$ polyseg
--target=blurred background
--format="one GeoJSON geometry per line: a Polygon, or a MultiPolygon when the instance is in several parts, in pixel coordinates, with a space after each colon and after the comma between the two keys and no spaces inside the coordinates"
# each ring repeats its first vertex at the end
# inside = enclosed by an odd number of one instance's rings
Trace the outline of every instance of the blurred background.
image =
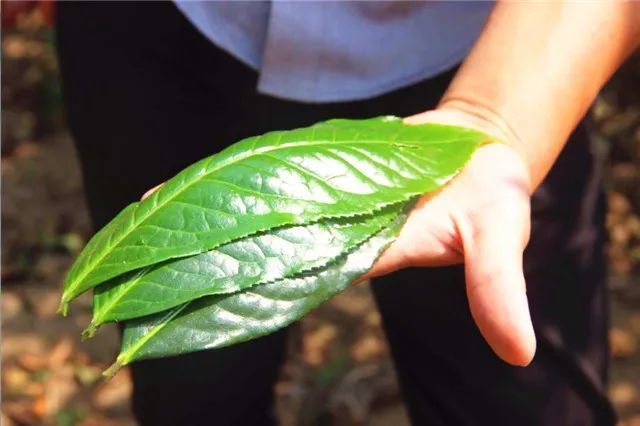
{"type": "MultiPolygon", "coordinates": [[[[94,340],[80,342],[80,332],[90,320],[90,299],[83,297],[70,318],[56,316],[60,288],[66,269],[92,233],[84,201],[79,168],[65,123],[55,55],[52,3],[38,2],[29,11],[20,11],[19,3],[2,1],[2,239],[2,425],[134,425],[127,402],[131,388],[126,370],[107,383],[101,380],[100,372],[112,362],[118,350],[118,335],[115,328],[104,327],[94,340]]],[[[365,286],[358,286],[325,304],[298,324],[291,340],[289,357],[277,388],[279,416],[283,425],[407,425],[377,312],[365,286]]],[[[640,57],[634,56],[613,78],[592,108],[592,133],[605,164],[609,205],[608,222],[612,321],[610,335],[612,358],[610,394],[624,426],[640,425],[640,57]]]]}

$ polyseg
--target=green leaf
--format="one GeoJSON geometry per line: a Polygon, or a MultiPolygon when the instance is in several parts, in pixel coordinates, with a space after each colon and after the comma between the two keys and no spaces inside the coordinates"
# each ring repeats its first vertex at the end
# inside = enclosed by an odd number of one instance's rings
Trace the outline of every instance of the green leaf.
{"type": "Polygon", "coordinates": [[[243,140],[216,154],[185,169],[119,219],[117,226],[110,225],[93,238],[74,264],[66,280],[61,304],[63,312],[67,303],[86,290],[116,276],[166,260],[205,252],[228,242],[272,228],[292,224],[306,224],[325,218],[347,217],[372,213],[387,205],[405,201],[417,195],[438,189],[461,169],[477,147],[488,139],[486,135],[471,129],[431,124],[414,126],[404,125],[400,119],[388,117],[363,120],[332,120],[301,129],[273,132],[243,140]]]}
{"type": "MultiPolygon", "coordinates": [[[[123,221],[128,219],[139,203],[135,202],[128,205],[121,211],[105,226],[97,233],[92,238],[85,248],[83,250],[80,255],[89,258],[95,255],[96,249],[101,246],[108,244],[108,238],[120,225],[121,227],[123,221]]],[[[58,312],[66,316],[68,306],[66,303],[61,303],[58,312]]],[[[63,294],[63,301],[64,299],[64,292],[63,294]]]]}
{"type": "Polygon", "coordinates": [[[229,243],[208,252],[186,258],[166,262],[132,273],[119,276],[107,283],[96,287],[93,302],[93,319],[85,334],[91,336],[99,324],[111,321],[125,320],[157,313],[206,295],[233,293],[255,285],[294,275],[316,268],[322,267],[359,244],[385,227],[399,215],[405,207],[405,203],[390,206],[376,215],[351,218],[308,225],[284,227],[229,243]]]}
{"type": "Polygon", "coordinates": [[[329,298],[348,288],[351,282],[366,272],[386,247],[393,241],[405,219],[403,215],[334,264],[313,273],[255,286],[250,289],[229,295],[208,296],[185,304],[165,312],[126,322],[120,353],[115,364],[104,373],[108,376],[113,375],[120,367],[136,360],[170,356],[201,350],[223,347],[246,341],[271,333],[292,323],[329,298]]]}

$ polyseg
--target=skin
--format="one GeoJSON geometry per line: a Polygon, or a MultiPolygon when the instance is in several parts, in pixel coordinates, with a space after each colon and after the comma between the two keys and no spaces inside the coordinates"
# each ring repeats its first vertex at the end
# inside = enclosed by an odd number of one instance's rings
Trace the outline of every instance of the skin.
{"type": "Polygon", "coordinates": [[[522,265],[522,254],[529,238],[530,226],[530,195],[540,183],[553,164],[571,132],[587,111],[600,89],[640,41],[640,2],[502,2],[495,6],[481,35],[436,109],[406,118],[406,122],[414,124],[434,122],[472,127],[495,136],[507,144],[493,144],[480,148],[459,176],[437,194],[424,197],[410,215],[396,242],[387,250],[364,279],[382,275],[408,266],[441,266],[464,262],[468,300],[473,317],[481,333],[498,356],[512,365],[527,366],[535,355],[536,341],[530,317],[522,265]]]}
{"type": "MultiPolygon", "coordinates": [[[[479,38],[436,109],[405,118],[406,123],[417,124],[432,122],[472,127],[485,132],[506,143],[481,147],[459,175],[439,192],[424,196],[410,214],[397,240],[360,281],[412,266],[433,267],[464,263],[468,299],[472,315],[481,333],[498,356],[508,363],[519,366],[529,365],[535,353],[536,341],[530,317],[522,265],[522,255],[529,238],[530,226],[530,196],[550,169],[571,132],[586,112],[605,82],[640,43],[640,2],[501,2],[496,4],[479,38]]],[[[144,198],[158,187],[146,192],[144,198]]]]}

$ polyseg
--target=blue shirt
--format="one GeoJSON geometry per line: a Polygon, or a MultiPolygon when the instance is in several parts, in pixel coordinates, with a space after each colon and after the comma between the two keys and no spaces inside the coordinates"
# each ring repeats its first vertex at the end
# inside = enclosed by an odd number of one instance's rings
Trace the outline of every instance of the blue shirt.
{"type": "Polygon", "coordinates": [[[479,34],[493,4],[489,2],[463,2],[443,1],[409,2],[387,1],[382,2],[342,1],[251,1],[203,2],[176,0],[177,6],[185,15],[209,40],[259,72],[257,91],[277,97],[307,102],[326,102],[349,101],[373,97],[420,81],[453,67],[463,59],[479,34]]]}

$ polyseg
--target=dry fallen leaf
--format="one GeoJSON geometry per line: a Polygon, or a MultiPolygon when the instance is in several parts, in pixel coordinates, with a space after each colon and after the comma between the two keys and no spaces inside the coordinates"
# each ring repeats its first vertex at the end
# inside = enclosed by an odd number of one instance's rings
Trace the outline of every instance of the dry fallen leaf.
{"type": "Polygon", "coordinates": [[[609,332],[610,351],[613,357],[627,357],[634,353],[636,349],[636,339],[631,333],[620,328],[612,328],[609,332]]]}
{"type": "Polygon", "coordinates": [[[3,368],[2,381],[3,391],[10,394],[23,394],[28,385],[32,383],[31,375],[28,372],[21,368],[16,366],[6,366],[3,368]]]}
{"type": "Polygon", "coordinates": [[[635,415],[620,421],[617,426],[640,426],[640,415],[635,415]]]}
{"type": "Polygon", "coordinates": [[[45,369],[49,367],[49,361],[48,356],[44,355],[27,352],[19,355],[17,360],[18,364],[27,370],[33,372],[45,369]]]}
{"type": "Polygon", "coordinates": [[[0,413],[0,424],[4,426],[14,426],[15,424],[11,419],[4,414],[4,412],[2,413],[0,413]]]}
{"type": "Polygon", "coordinates": [[[627,214],[631,209],[630,204],[626,196],[617,192],[610,192],[608,198],[608,205],[610,214],[620,215],[627,214]]]}
{"type": "Polygon", "coordinates": [[[52,368],[52,373],[45,382],[44,401],[44,413],[43,417],[50,418],[62,409],[67,406],[72,397],[78,390],[78,385],[74,379],[74,368],[70,365],[61,365],[60,367],[52,368]]]}
{"type": "Polygon", "coordinates": [[[23,293],[30,310],[35,313],[38,318],[48,319],[49,318],[55,318],[59,302],[59,290],[52,288],[42,288],[34,286],[29,286],[24,289],[23,293]]]}
{"type": "Polygon", "coordinates": [[[2,354],[3,360],[14,358],[25,352],[34,353],[44,353],[47,349],[47,343],[41,334],[35,333],[8,334],[6,329],[3,330],[2,343],[2,354]]]}
{"type": "Polygon", "coordinates": [[[325,360],[328,346],[337,337],[337,330],[335,325],[331,324],[324,324],[309,333],[306,333],[303,339],[303,357],[310,365],[315,366],[322,364],[325,360]]]}
{"type": "Polygon", "coordinates": [[[371,327],[376,328],[380,327],[381,323],[381,317],[378,311],[376,310],[370,310],[366,315],[365,322],[367,326],[371,327]]]}
{"type": "Polygon", "coordinates": [[[7,290],[3,289],[1,299],[1,311],[3,323],[16,317],[20,314],[24,307],[23,302],[19,295],[14,292],[7,290]]]}
{"type": "Polygon", "coordinates": [[[50,351],[49,360],[49,365],[52,370],[55,370],[63,366],[73,353],[74,349],[74,344],[72,339],[68,336],[64,336],[64,337],[60,339],[50,351]]]}
{"type": "Polygon", "coordinates": [[[385,345],[380,338],[372,334],[368,334],[357,340],[351,349],[351,354],[355,362],[366,362],[378,358],[384,354],[386,349],[385,345]]]}
{"type": "MultiPolygon", "coordinates": [[[[15,424],[22,425],[33,425],[40,424],[38,416],[33,411],[30,405],[22,402],[12,401],[3,401],[2,408],[3,414],[10,418],[15,424]]],[[[4,426],[4,420],[1,424],[4,426]]]]}
{"type": "Polygon", "coordinates": [[[638,388],[631,383],[627,382],[619,382],[612,385],[609,391],[609,395],[614,405],[620,407],[628,405],[632,403],[638,396],[638,388]]]}

